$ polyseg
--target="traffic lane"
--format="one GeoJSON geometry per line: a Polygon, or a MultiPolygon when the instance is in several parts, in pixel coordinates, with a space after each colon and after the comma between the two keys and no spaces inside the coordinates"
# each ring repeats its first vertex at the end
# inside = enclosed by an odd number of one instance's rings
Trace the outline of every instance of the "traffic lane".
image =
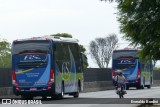
{"type": "MultiPolygon", "coordinates": [[[[124,95],[124,98],[160,98],[160,87],[153,87],[150,89],[146,89],[148,88],[138,90],[134,88],[129,89],[131,90],[126,90],[127,92],[128,93],[124,95]]],[[[93,92],[85,93],[81,93],[80,95],[80,99],[81,97],[86,98],[118,98],[120,97],[116,94],[116,90],[108,90],[104,91],[93,92]]]]}
{"type": "Polygon", "coordinates": [[[66,97],[68,98],[64,97],[66,98],[60,100],[56,100],[48,99],[44,101],[43,99],[42,103],[45,104],[130,104],[132,99],[126,99],[112,98],[74,98],[66,97]]]}
{"type": "MultiPolygon", "coordinates": [[[[124,95],[125,98],[160,98],[160,87],[152,87],[151,89],[147,89],[147,88],[139,90],[137,90],[133,88],[129,90],[127,90],[127,94],[124,95]]],[[[120,97],[116,94],[116,90],[108,90],[104,91],[90,92],[84,93],[80,93],[79,99],[80,98],[118,98],[120,97]]],[[[20,96],[16,96],[13,95],[9,96],[0,96],[0,98],[20,98],[20,96]]],[[[74,98],[71,96],[65,96],[65,98],[74,98]]]]}
{"type": "Polygon", "coordinates": [[[66,98],[62,100],[49,100],[49,99],[45,101],[42,101],[43,104],[140,104],[136,102],[139,101],[141,101],[140,105],[141,103],[142,105],[144,101],[144,103],[147,101],[151,103],[152,100],[152,104],[154,99],[154,103],[157,103],[157,100],[159,104],[160,103],[160,99],[154,98],[126,98],[122,99],[116,98],[76,98],[78,99],[72,98],[66,98]]]}
{"type": "MultiPolygon", "coordinates": [[[[65,98],[61,100],[53,100],[49,98],[45,101],[46,100],[42,100],[42,103],[45,104],[49,104],[49,105],[45,105],[49,107],[50,107],[50,105],[50,103],[53,107],[55,105],[62,106],[62,107],[67,105],[71,107],[74,105],[81,107],[81,106],[85,107],[83,106],[89,107],[98,105],[99,106],[106,106],[109,104],[112,107],[112,106],[115,107],[120,105],[121,106],[125,106],[125,105],[131,107],[136,107],[136,105],[130,104],[132,105],[128,104],[126,105],[125,102],[123,102],[124,105],[118,104],[123,101],[125,101],[130,98],[159,98],[160,96],[160,87],[153,87],[150,89],[138,90],[134,89],[128,90],[127,91],[128,94],[125,95],[125,99],[118,99],[118,95],[115,92],[115,90],[110,90],[94,92],[82,93],[80,93],[80,98],[74,98],[70,96],[65,96],[65,98]],[[107,102],[107,105],[106,104],[107,102]],[[112,105],[113,104],[115,105],[112,105]]],[[[37,99],[41,99],[39,98],[34,98],[37,99]]],[[[37,106],[36,104],[34,107],[37,106]]],[[[29,106],[31,106],[30,104],[29,106]]]]}
{"type": "Polygon", "coordinates": [[[134,90],[127,90],[128,95],[127,93],[125,97],[126,98],[160,98],[160,87],[152,87],[151,89],[145,88],[146,89],[134,90]]]}
{"type": "Polygon", "coordinates": [[[44,101],[44,103],[56,103],[61,104],[61,103],[65,104],[63,103],[70,104],[90,104],[88,103],[93,104],[126,104],[130,103],[132,99],[135,100],[139,100],[144,99],[144,100],[152,98],[160,98],[160,87],[152,87],[151,89],[147,89],[147,88],[140,90],[133,89],[129,90],[127,90],[127,94],[124,97],[127,99],[119,99],[119,97],[115,92],[115,90],[111,90],[95,92],[83,93],[80,94],[80,98],[76,99],[71,97],[66,97],[66,95],[64,100],[59,100],[53,101],[55,100],[51,101],[53,100],[44,101]],[[142,99],[137,99],[140,98],[142,99]]]}

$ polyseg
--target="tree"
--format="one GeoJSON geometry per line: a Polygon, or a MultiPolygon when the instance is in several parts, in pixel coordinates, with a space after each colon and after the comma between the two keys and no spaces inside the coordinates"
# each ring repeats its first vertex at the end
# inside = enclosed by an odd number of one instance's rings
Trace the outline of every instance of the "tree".
{"type": "Polygon", "coordinates": [[[49,36],[59,36],[68,38],[72,38],[72,35],[67,33],[56,33],[58,34],[53,34],[49,36]]]}
{"type": "MultiPolygon", "coordinates": [[[[160,41],[159,43],[160,37],[160,27],[159,29],[160,23],[160,1],[158,0],[115,0],[118,4],[117,9],[118,7],[118,13],[119,17],[118,19],[120,23],[120,28],[121,32],[125,34],[124,37],[128,40],[132,42],[132,44],[137,45],[141,45],[142,50],[140,55],[142,58],[143,59],[147,59],[147,58],[155,60],[159,60],[160,58],[160,41]]],[[[114,1],[112,0],[100,0],[103,1],[114,1]]]]}
{"type": "Polygon", "coordinates": [[[89,66],[88,61],[88,59],[85,53],[86,51],[86,50],[83,45],[78,45],[80,46],[80,50],[83,55],[82,56],[83,64],[83,68],[87,68],[89,66]]]}
{"type": "Polygon", "coordinates": [[[156,71],[160,71],[160,68],[158,67],[154,67],[153,70],[156,71]]]}
{"type": "Polygon", "coordinates": [[[1,40],[3,41],[0,41],[0,68],[10,68],[11,66],[11,50],[10,43],[5,40],[1,40]]]}
{"type": "Polygon", "coordinates": [[[93,41],[90,42],[90,47],[89,45],[91,55],[95,60],[99,67],[100,68],[107,68],[113,51],[115,49],[118,42],[118,38],[117,38],[116,34],[109,34],[108,37],[102,38],[97,38],[93,41]]]}
{"type": "MultiPolygon", "coordinates": [[[[72,38],[72,35],[67,33],[56,33],[58,34],[53,34],[49,36],[59,36],[68,38],[72,38]]],[[[81,52],[82,52],[84,56],[86,51],[86,50],[83,45],[79,45],[80,51],[81,52]]],[[[83,63],[83,67],[86,68],[88,67],[88,62],[87,57],[85,56],[87,58],[83,58],[85,61],[83,61],[87,63],[83,63]]]]}

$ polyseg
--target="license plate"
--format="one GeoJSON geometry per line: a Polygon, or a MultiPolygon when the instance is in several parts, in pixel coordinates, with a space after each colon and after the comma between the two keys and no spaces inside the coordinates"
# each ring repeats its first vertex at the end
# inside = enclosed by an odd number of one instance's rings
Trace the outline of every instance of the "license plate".
{"type": "Polygon", "coordinates": [[[116,89],[119,91],[121,91],[121,88],[116,89]]]}
{"type": "Polygon", "coordinates": [[[30,91],[36,91],[38,89],[36,88],[30,88],[30,91]]]}

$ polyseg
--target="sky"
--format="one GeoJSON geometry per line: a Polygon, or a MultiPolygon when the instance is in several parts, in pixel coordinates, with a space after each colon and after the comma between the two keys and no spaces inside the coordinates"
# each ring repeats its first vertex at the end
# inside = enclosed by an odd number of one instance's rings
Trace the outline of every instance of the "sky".
{"type": "MultiPolygon", "coordinates": [[[[84,46],[87,50],[87,54],[89,65],[89,67],[93,67],[94,68],[98,67],[93,59],[90,55],[88,50],[89,44],[91,41],[98,37],[105,37],[109,34],[113,33],[117,34],[117,35],[119,39],[119,48],[124,48],[128,46],[129,42],[122,39],[123,34],[120,33],[119,28],[120,25],[118,21],[117,22],[117,17],[116,13],[117,11],[116,7],[116,3],[102,2],[99,0],[0,0],[0,38],[2,38],[7,39],[11,44],[13,40],[25,38],[42,36],[47,35],[59,33],[67,33],[71,34],[74,38],[78,39],[80,44],[84,45],[84,46]]],[[[111,67],[111,63],[110,62],[109,67],[111,67]]]]}

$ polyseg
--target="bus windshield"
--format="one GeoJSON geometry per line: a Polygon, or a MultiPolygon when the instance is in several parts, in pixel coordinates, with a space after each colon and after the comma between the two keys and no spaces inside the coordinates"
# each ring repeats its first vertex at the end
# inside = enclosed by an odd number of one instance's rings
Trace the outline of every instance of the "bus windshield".
{"type": "Polygon", "coordinates": [[[118,51],[114,51],[113,53],[113,57],[112,55],[113,59],[124,58],[128,57],[126,58],[132,58],[136,56],[134,55],[136,55],[138,51],[136,50],[120,50],[118,51]]]}
{"type": "Polygon", "coordinates": [[[121,58],[119,59],[113,60],[113,65],[114,69],[123,69],[126,70],[124,69],[134,68],[136,65],[136,59],[134,58],[121,58]]]}
{"type": "Polygon", "coordinates": [[[49,41],[18,41],[13,44],[13,49],[12,51],[14,63],[15,67],[18,67],[18,69],[22,69],[35,68],[46,68],[48,61],[48,56],[49,58],[48,54],[50,51],[50,45],[49,41]]]}
{"type": "Polygon", "coordinates": [[[113,57],[112,55],[113,59],[113,69],[125,69],[134,68],[136,65],[136,58],[135,57],[138,51],[136,50],[118,50],[113,52],[113,57]]]}
{"type": "Polygon", "coordinates": [[[50,49],[51,45],[50,47],[49,41],[46,41],[42,40],[44,41],[38,40],[40,41],[20,41],[14,42],[13,47],[12,53],[13,52],[12,54],[17,54],[32,53],[48,53],[50,49]]]}

